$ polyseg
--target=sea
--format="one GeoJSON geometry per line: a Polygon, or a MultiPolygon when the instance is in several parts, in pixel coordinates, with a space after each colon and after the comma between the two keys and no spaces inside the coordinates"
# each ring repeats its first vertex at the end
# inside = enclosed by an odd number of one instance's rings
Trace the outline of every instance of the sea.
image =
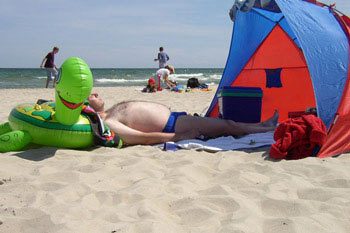
{"type": "MultiPolygon", "coordinates": [[[[91,69],[93,74],[95,87],[136,86],[145,86],[149,78],[155,75],[156,69],[146,68],[139,68],[135,69],[129,68],[100,68],[98,69],[91,69]]],[[[42,88],[45,86],[46,78],[46,71],[42,69],[16,68],[0,68],[0,89],[19,88],[42,88]]],[[[210,85],[219,83],[223,70],[219,68],[178,68],[173,76],[179,84],[186,85],[188,78],[197,78],[200,83],[205,83],[210,85]]]]}

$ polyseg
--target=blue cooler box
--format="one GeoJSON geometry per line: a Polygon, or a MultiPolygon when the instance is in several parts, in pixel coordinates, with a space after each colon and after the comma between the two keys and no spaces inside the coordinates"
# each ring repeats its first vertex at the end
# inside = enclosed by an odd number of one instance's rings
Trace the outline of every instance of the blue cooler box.
{"type": "Polygon", "coordinates": [[[218,94],[219,111],[221,118],[225,119],[229,119],[238,122],[252,123],[256,123],[260,122],[261,118],[262,97],[263,93],[261,88],[249,87],[223,87],[221,91],[218,94]]]}

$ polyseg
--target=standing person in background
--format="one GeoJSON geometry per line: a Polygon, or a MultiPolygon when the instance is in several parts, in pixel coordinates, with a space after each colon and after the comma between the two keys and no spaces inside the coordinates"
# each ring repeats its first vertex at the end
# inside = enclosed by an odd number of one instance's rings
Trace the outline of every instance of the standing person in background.
{"type": "Polygon", "coordinates": [[[158,55],[156,59],[154,59],[154,61],[158,61],[159,63],[159,68],[165,68],[167,64],[168,59],[169,61],[169,55],[168,57],[167,53],[164,52],[164,48],[162,46],[161,48],[160,46],[158,55]]]}
{"type": "Polygon", "coordinates": [[[47,54],[43,60],[40,66],[40,68],[45,68],[47,72],[47,75],[46,88],[48,88],[49,83],[52,79],[53,83],[53,87],[55,87],[55,82],[57,78],[58,74],[58,71],[56,66],[54,62],[54,55],[58,53],[59,49],[58,47],[54,47],[52,51],[47,54]]]}

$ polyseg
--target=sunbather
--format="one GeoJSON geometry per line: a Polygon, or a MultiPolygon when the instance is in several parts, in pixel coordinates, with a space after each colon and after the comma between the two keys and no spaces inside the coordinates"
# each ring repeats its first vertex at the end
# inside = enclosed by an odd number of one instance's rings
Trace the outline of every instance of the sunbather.
{"type": "Polygon", "coordinates": [[[186,112],[171,112],[169,108],[161,104],[152,102],[140,101],[132,101],[122,102],[113,106],[107,110],[104,109],[104,100],[96,93],[92,93],[88,99],[90,105],[101,117],[112,130],[121,137],[125,144],[130,145],[148,145],[161,143],[169,141],[177,141],[187,139],[193,139],[202,136],[211,138],[228,135],[237,136],[241,136],[246,134],[273,131],[276,126],[278,118],[278,112],[276,111],[271,118],[264,122],[258,123],[241,123],[228,120],[188,115],[186,112]]]}

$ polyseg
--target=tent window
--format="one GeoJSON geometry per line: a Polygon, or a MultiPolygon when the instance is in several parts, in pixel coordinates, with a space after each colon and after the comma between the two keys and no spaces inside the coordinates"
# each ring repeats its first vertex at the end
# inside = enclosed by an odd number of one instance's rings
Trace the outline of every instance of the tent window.
{"type": "Polygon", "coordinates": [[[265,69],[266,75],[266,87],[269,88],[281,88],[282,86],[281,78],[281,74],[282,68],[277,68],[279,69],[265,69]]]}

